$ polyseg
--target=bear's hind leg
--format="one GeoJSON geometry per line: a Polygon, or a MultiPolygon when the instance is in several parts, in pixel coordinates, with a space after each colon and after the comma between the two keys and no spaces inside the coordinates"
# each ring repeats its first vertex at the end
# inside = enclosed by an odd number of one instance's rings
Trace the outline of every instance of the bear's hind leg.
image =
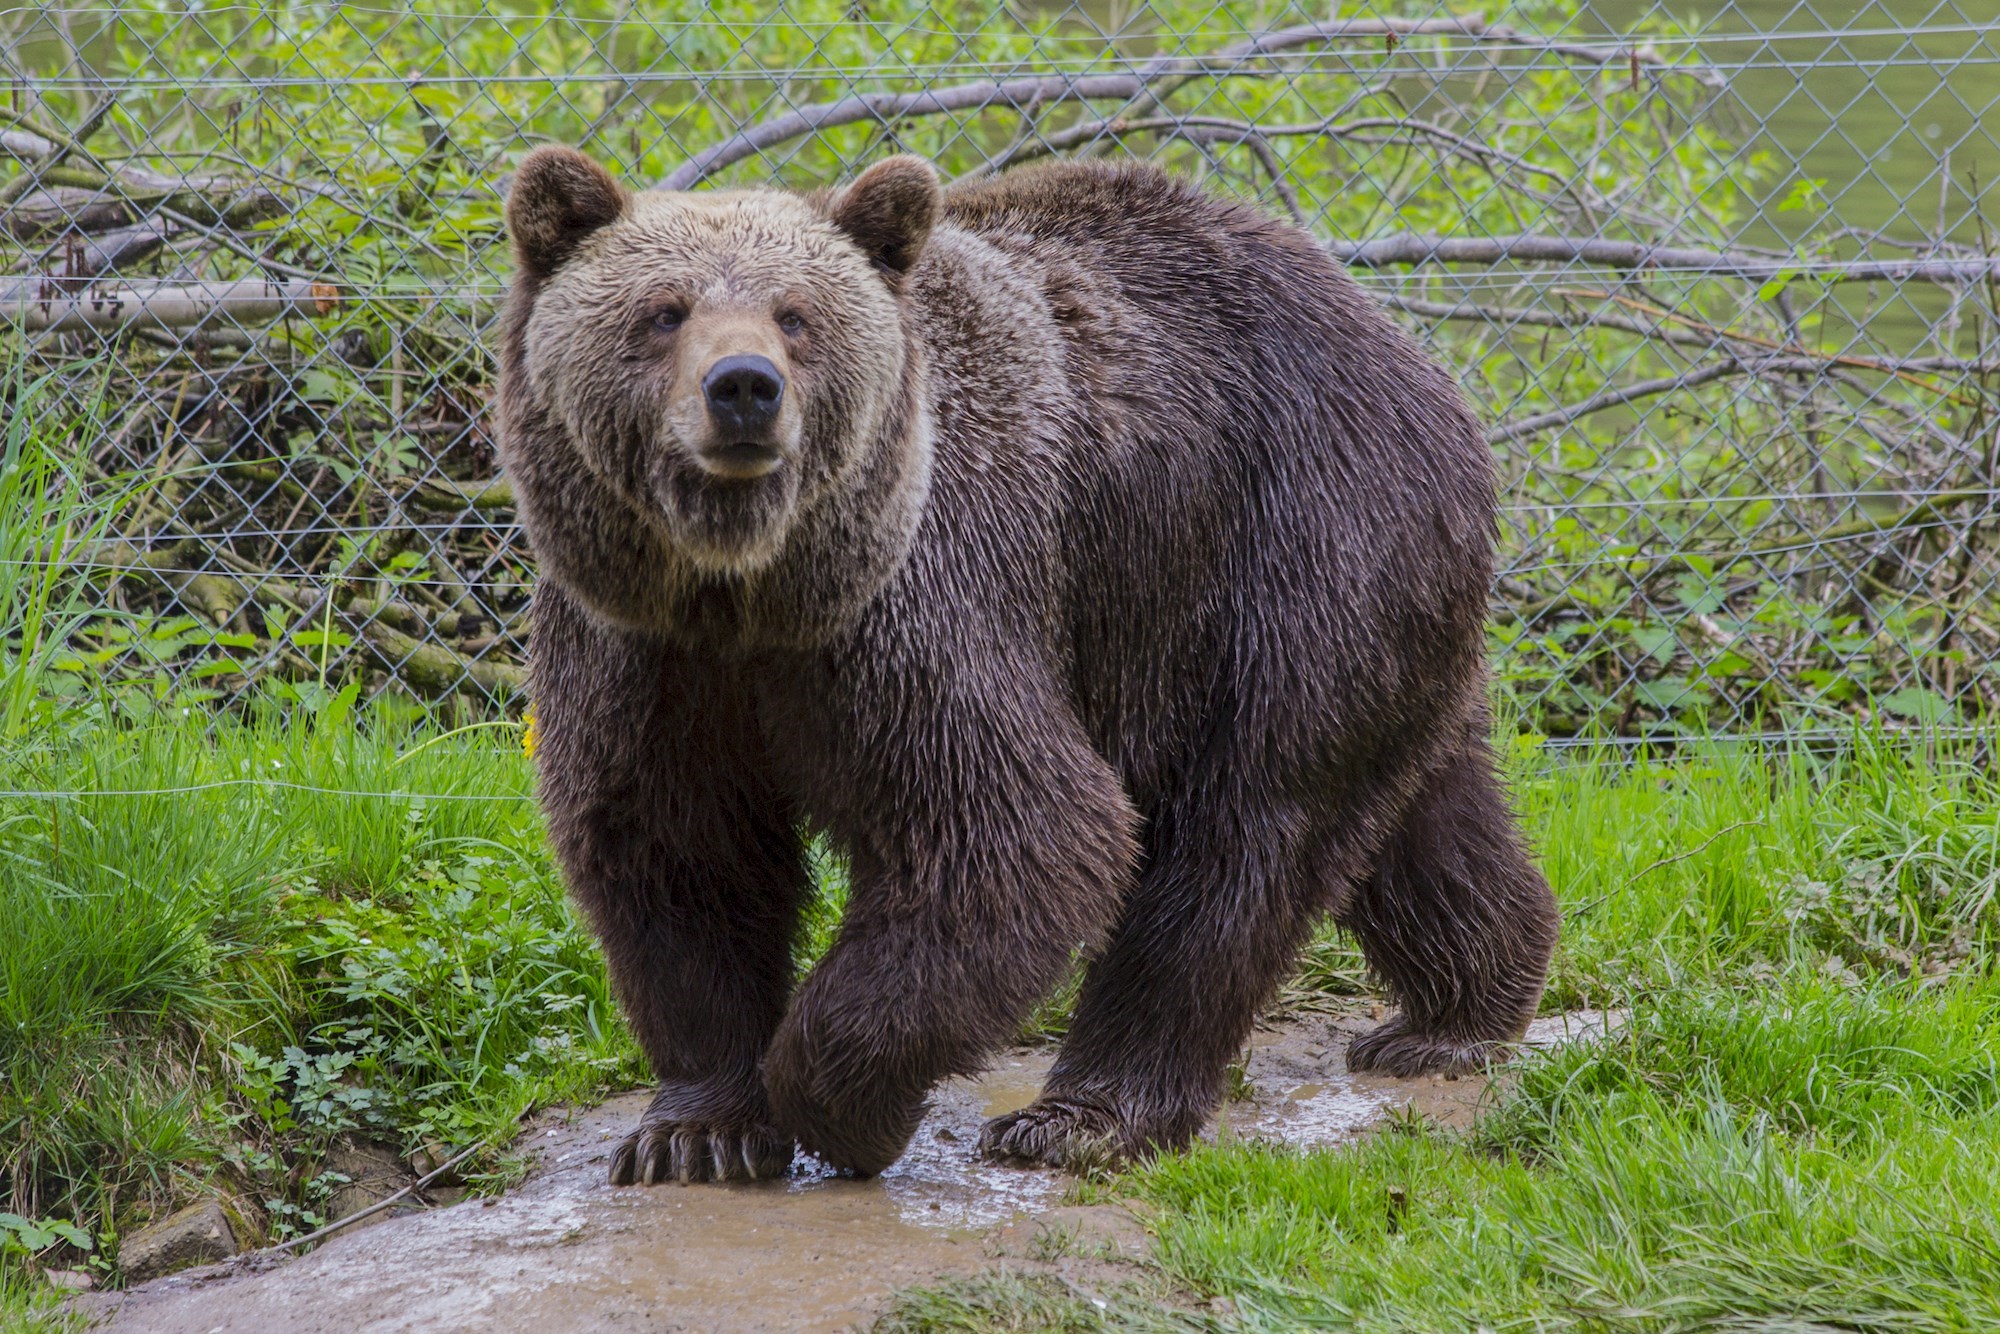
{"type": "Polygon", "coordinates": [[[1373,873],[1359,882],[1337,917],[1358,936],[1370,965],[1387,984],[1400,1013],[1352,1042],[1346,1059],[1350,1070],[1398,1075],[1468,1073],[1482,1066],[1523,1033],[1539,1002],[1560,923],[1554,897],[1525,852],[1482,731],[1430,775],[1381,852],[1373,873]]]}

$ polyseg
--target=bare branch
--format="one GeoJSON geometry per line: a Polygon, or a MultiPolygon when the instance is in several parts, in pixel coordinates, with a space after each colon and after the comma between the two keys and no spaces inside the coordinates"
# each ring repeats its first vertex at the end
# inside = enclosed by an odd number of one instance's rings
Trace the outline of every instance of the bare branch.
{"type": "Polygon", "coordinates": [[[1617,269],[1696,274],[1757,282],[1795,278],[1834,283],[1874,281],[1955,284],[2000,278],[2000,255],[1910,260],[1819,260],[1800,258],[1768,258],[1728,252],[1605,239],[1522,234],[1487,237],[1452,237],[1403,234],[1366,241],[1329,241],[1328,250],[1351,267],[1380,268],[1429,264],[1580,263],[1617,269]]]}
{"type": "Polygon", "coordinates": [[[218,225],[212,225],[163,205],[159,212],[169,220],[199,234],[216,244],[266,269],[307,281],[315,280],[314,272],[259,253],[218,225]]]}
{"type": "Polygon", "coordinates": [[[1544,413],[1489,430],[1485,438],[1490,446],[1500,444],[1573,422],[1583,417],[1645,398],[1698,386],[1733,375],[1748,373],[1755,368],[1731,356],[1691,372],[1649,380],[1605,391],[1578,404],[1544,413]]]}
{"type": "Polygon", "coordinates": [[[516,694],[526,687],[526,669],[509,663],[470,657],[435,642],[421,641],[376,620],[368,621],[337,609],[334,618],[364,643],[381,666],[417,690],[432,695],[445,694],[468,682],[491,694],[516,694]]]}
{"type": "Polygon", "coordinates": [[[1235,142],[1301,137],[1358,138],[1374,144],[1412,135],[1438,140],[1455,153],[1489,166],[1496,163],[1551,180],[1565,194],[1574,194],[1577,185],[1561,173],[1429,121],[1405,117],[1371,116],[1344,120],[1335,114],[1316,121],[1260,126],[1247,121],[1209,115],[1131,117],[1123,114],[1080,123],[1012,148],[984,168],[966,174],[971,178],[989,175],[1004,167],[1065,151],[1100,139],[1147,133],[1194,137],[1191,131],[1205,131],[1207,140],[1235,142]],[[1374,137],[1364,132],[1384,129],[1395,134],[1374,137]]]}
{"type": "Polygon", "coordinates": [[[1295,222],[1302,230],[1309,228],[1309,222],[1296,191],[1290,183],[1284,165],[1268,141],[1263,136],[1253,134],[1244,141],[1263,166],[1273,187],[1295,222]]]}
{"type": "Polygon", "coordinates": [[[1895,376],[1930,374],[2000,374],[2000,360],[1941,356],[1889,359],[1824,353],[1694,321],[1689,329],[1645,322],[1611,312],[1486,305],[1462,302],[1434,302],[1391,292],[1376,295],[1388,307],[1426,319],[1463,321],[1486,325],[1504,334],[1513,326],[1549,327],[1580,333],[1594,329],[1609,329],[1672,345],[1711,350],[1733,343],[1781,351],[1788,357],[1895,376]]]}
{"type": "Polygon", "coordinates": [[[100,188],[45,187],[18,198],[0,212],[0,229],[23,241],[31,241],[51,235],[75,231],[96,232],[133,224],[137,214],[126,202],[100,188]]]}
{"type": "Polygon", "coordinates": [[[502,476],[483,482],[465,483],[441,477],[427,480],[402,498],[424,509],[458,512],[466,509],[483,510],[510,508],[516,503],[510,480],[502,476]]]}
{"type": "Polygon", "coordinates": [[[0,152],[25,161],[32,161],[48,156],[56,150],[54,142],[33,131],[17,128],[0,130],[0,152]]]}
{"type": "Polygon", "coordinates": [[[341,295],[335,286],[322,282],[246,279],[207,283],[136,285],[127,289],[79,294],[49,293],[46,280],[26,277],[0,289],[0,319],[17,322],[31,332],[57,332],[142,326],[180,328],[199,324],[217,314],[241,322],[268,322],[289,316],[312,318],[329,314],[341,295]]]}
{"type": "Polygon", "coordinates": [[[284,199],[260,183],[226,176],[171,176],[128,164],[114,171],[68,163],[41,173],[48,183],[106,192],[139,205],[159,204],[211,224],[242,226],[286,212],[288,205],[284,199]]]}
{"type": "Polygon", "coordinates": [[[51,279],[58,284],[82,283],[90,279],[139,263],[157,253],[173,235],[168,223],[153,217],[135,225],[83,236],[72,250],[70,241],[62,242],[43,254],[37,264],[44,263],[60,254],[64,260],[61,273],[51,279]]]}
{"type": "Polygon", "coordinates": [[[1152,105],[1171,91],[1154,85],[1264,73],[1272,56],[1350,38],[1442,36],[1544,53],[1600,67],[1615,63],[1665,67],[1665,61],[1651,49],[1553,40],[1470,16],[1420,20],[1349,18],[1271,31],[1205,55],[1160,57],[1131,73],[1027,76],[1012,80],[979,82],[904,94],[864,94],[796,109],[743,131],[695,155],[659,183],[662,190],[686,190],[734,164],[796,138],[855,123],[887,124],[913,118],[1002,107],[1026,113],[1063,103],[1149,98],[1152,105]]]}
{"type": "MultiPolygon", "coordinates": [[[[0,186],[0,206],[10,203],[33,189],[53,171],[61,167],[72,156],[86,152],[84,146],[102,125],[115,103],[115,98],[107,97],[102,99],[90,110],[74,133],[47,144],[47,150],[36,155],[21,175],[0,186]]],[[[39,134],[29,137],[40,140],[39,134]]]]}
{"type": "Polygon", "coordinates": [[[1388,307],[1427,319],[1464,321],[1488,325],[1503,333],[1517,325],[1558,328],[1579,332],[1595,328],[1611,329],[1670,344],[1710,349],[1731,341],[1726,331],[1718,330],[1706,337],[1688,331],[1646,323],[1630,317],[1599,311],[1572,311],[1533,307],[1492,306],[1465,302],[1436,302],[1384,291],[1376,294],[1388,307]]]}

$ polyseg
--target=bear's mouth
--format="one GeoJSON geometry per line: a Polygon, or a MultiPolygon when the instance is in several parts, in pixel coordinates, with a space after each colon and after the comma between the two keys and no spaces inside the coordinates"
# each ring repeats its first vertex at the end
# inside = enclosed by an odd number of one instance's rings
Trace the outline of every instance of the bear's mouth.
{"type": "Polygon", "coordinates": [[[715,477],[730,480],[754,480],[768,475],[782,464],[785,455],[776,445],[763,441],[730,441],[716,444],[700,451],[697,458],[704,471],[715,477]]]}

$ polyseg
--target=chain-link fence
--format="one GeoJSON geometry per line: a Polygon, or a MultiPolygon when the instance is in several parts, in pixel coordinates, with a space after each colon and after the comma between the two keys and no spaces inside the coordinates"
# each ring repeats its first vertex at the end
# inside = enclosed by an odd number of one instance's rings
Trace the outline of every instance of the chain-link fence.
{"type": "Polygon", "coordinates": [[[13,607],[12,654],[41,654],[80,691],[122,680],[156,692],[322,691],[343,680],[483,710],[520,692],[532,573],[491,439],[492,324],[508,273],[499,215],[511,165],[535,142],[577,143],[636,183],[678,189],[827,184],[889,150],[917,151],[963,179],[1054,155],[1137,154],[1291,217],[1315,233],[1456,370],[1487,420],[1503,486],[1504,571],[1496,592],[1494,654],[1503,686],[1552,733],[1633,736],[1680,729],[1830,728],[1863,709],[1932,725],[1971,722],[2000,700],[2000,209],[2000,0],[1664,6],[1537,0],[1479,13],[1445,4],[933,4],[814,0],[677,7],[630,0],[389,6],[151,0],[108,8],[39,7],[0,14],[0,236],[13,486],[0,607],[13,607]],[[34,598],[57,584],[85,593],[61,619],[34,598]]]}

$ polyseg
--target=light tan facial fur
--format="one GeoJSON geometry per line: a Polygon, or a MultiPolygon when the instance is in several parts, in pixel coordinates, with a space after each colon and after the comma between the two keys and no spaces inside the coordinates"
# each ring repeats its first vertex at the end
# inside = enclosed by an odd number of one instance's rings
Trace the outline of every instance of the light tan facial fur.
{"type": "MultiPolygon", "coordinates": [[[[551,567],[604,615],[633,624],[674,625],[708,580],[735,580],[748,615],[795,580],[786,571],[819,567],[818,544],[846,542],[855,512],[896,513],[895,530],[912,528],[928,468],[928,421],[921,389],[921,364],[900,298],[905,273],[922,251],[939,199],[935,173],[917,159],[890,159],[836,195],[811,197],[773,191],[666,193],[626,191],[588,159],[569,150],[543,149],[523,161],[507,208],[521,276],[510,306],[509,469],[522,479],[531,536],[544,529],[552,552],[586,548],[603,553],[573,572],[551,567]],[[775,413],[748,427],[720,412],[709,379],[723,363],[747,358],[773,371],[783,386],[775,413]]],[[[887,575],[873,568],[856,589],[887,575]]]]}
{"type": "Polygon", "coordinates": [[[524,333],[530,382],[562,423],[580,459],[630,502],[665,525],[675,545],[702,570],[751,572],[774,559],[796,517],[842,480],[874,440],[903,371],[904,341],[895,296],[849,235],[806,200],[785,193],[745,192],[707,195],[632,195],[618,219],[589,236],[539,293],[524,333]],[[724,440],[704,398],[703,379],[722,358],[747,355],[765,357],[784,377],[783,401],[772,440],[779,457],[765,466],[738,469],[712,456],[724,440]]]}

